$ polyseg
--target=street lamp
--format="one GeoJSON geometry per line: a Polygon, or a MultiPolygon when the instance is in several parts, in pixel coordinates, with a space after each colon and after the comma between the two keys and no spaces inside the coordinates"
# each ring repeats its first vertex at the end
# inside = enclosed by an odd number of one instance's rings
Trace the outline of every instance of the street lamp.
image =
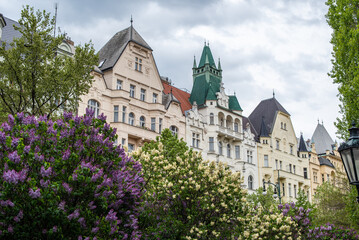
{"type": "Polygon", "coordinates": [[[279,198],[279,202],[281,205],[281,200],[280,187],[279,172],[279,170],[277,170],[278,172],[278,183],[275,184],[270,182],[265,182],[263,178],[263,189],[264,193],[266,191],[265,186],[265,184],[269,184],[274,186],[274,193],[273,197],[275,198],[277,197],[279,198]],[[277,194],[278,191],[278,196],[277,194]]]}
{"type": "MultiPolygon", "coordinates": [[[[350,135],[348,141],[340,145],[339,149],[338,150],[341,156],[345,169],[347,175],[349,180],[349,183],[356,186],[359,195],[359,142],[359,128],[355,127],[355,123],[353,123],[351,128],[349,129],[350,135]]],[[[359,204],[359,197],[357,195],[357,201],[359,204]]]]}

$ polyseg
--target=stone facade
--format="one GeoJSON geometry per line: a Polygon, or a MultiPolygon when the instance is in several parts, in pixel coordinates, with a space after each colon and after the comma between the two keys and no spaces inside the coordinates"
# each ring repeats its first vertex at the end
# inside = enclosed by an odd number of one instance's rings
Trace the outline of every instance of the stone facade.
{"type": "Polygon", "coordinates": [[[298,147],[298,143],[291,120],[290,115],[275,98],[273,94],[273,98],[263,100],[254,110],[249,117],[257,133],[257,152],[259,172],[258,177],[258,181],[263,182],[280,183],[280,195],[284,202],[296,201],[298,194],[298,190],[303,189],[310,199],[310,177],[308,172],[309,166],[308,153],[304,152],[299,152],[298,147]]]}
{"type": "Polygon", "coordinates": [[[107,116],[107,120],[113,127],[117,129],[118,139],[118,143],[128,147],[131,151],[144,143],[155,139],[163,129],[169,128],[181,138],[185,138],[185,118],[181,110],[179,101],[174,98],[172,94],[165,94],[161,79],[152,54],[152,50],[132,26],[117,33],[99,52],[100,60],[100,64],[93,73],[94,77],[94,82],[88,94],[83,96],[79,105],[78,114],[82,115],[87,107],[94,109],[96,115],[102,113],[107,116]]]}

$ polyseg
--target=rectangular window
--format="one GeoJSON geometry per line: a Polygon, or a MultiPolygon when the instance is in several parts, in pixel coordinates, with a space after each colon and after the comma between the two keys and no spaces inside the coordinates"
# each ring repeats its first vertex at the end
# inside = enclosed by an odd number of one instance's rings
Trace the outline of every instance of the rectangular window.
{"type": "Polygon", "coordinates": [[[116,105],[114,107],[114,122],[118,122],[119,120],[119,107],[120,106],[116,105]]]}
{"type": "Polygon", "coordinates": [[[135,96],[135,86],[134,85],[130,85],[130,97],[134,98],[135,96]]]}
{"type": "Polygon", "coordinates": [[[294,155],[293,154],[293,147],[294,146],[290,145],[290,154],[294,155]]]}
{"type": "Polygon", "coordinates": [[[264,167],[269,167],[268,159],[268,155],[264,155],[264,167]]]}
{"type": "Polygon", "coordinates": [[[121,90],[122,88],[122,81],[121,80],[117,80],[116,88],[117,90],[121,90]]]}
{"type": "Polygon", "coordinates": [[[153,103],[157,103],[157,98],[159,96],[155,93],[153,93],[153,103]]]}
{"type": "Polygon", "coordinates": [[[134,149],[134,144],[130,144],[129,142],[128,147],[128,152],[132,152],[134,149]]]}
{"type": "Polygon", "coordinates": [[[196,133],[193,133],[192,136],[192,146],[196,148],[199,148],[200,140],[200,134],[196,133]]]}
{"type": "Polygon", "coordinates": [[[298,186],[294,185],[294,197],[297,198],[297,187],[298,186]]]}
{"type": "Polygon", "coordinates": [[[163,132],[162,131],[162,118],[159,118],[159,133],[163,132]]]}
{"type": "Polygon", "coordinates": [[[322,183],[324,183],[325,179],[324,178],[324,174],[322,174],[322,183]]]}
{"type": "Polygon", "coordinates": [[[151,118],[151,130],[154,131],[156,130],[156,118],[151,118]]]}
{"type": "Polygon", "coordinates": [[[209,137],[209,151],[214,152],[214,137],[209,137]]]}
{"type": "Polygon", "coordinates": [[[275,161],[276,170],[278,170],[278,160],[276,158],[275,161]]]}
{"type": "Polygon", "coordinates": [[[145,101],[145,98],[146,90],[141,88],[140,96],[140,100],[143,101],[145,101]]]}
{"type": "Polygon", "coordinates": [[[124,138],[122,138],[122,143],[121,141],[122,147],[125,145],[126,141],[126,139],[124,138]]]}
{"type": "Polygon", "coordinates": [[[125,124],[126,120],[126,108],[124,105],[122,108],[122,122],[124,122],[125,124]]]}
{"type": "Polygon", "coordinates": [[[247,162],[249,163],[253,163],[253,152],[249,150],[247,150],[247,162]]]}
{"type": "Polygon", "coordinates": [[[237,132],[239,131],[238,125],[239,127],[238,123],[234,123],[234,131],[237,132]]]}
{"type": "Polygon", "coordinates": [[[307,172],[307,168],[303,168],[304,176],[305,179],[308,179],[307,172]]]}
{"type": "Polygon", "coordinates": [[[292,197],[291,186],[290,182],[288,185],[288,193],[290,197],[292,197]]]}
{"type": "Polygon", "coordinates": [[[235,145],[235,157],[236,159],[240,159],[240,146],[239,145],[235,145]]]}
{"type": "Polygon", "coordinates": [[[330,178],[328,173],[327,176],[327,181],[330,182],[330,178]]]}
{"type": "Polygon", "coordinates": [[[285,195],[285,185],[286,184],[282,183],[282,193],[284,197],[285,195]]]}
{"type": "Polygon", "coordinates": [[[282,170],[282,161],[280,161],[280,170],[282,170]]]}
{"type": "Polygon", "coordinates": [[[292,173],[292,164],[289,164],[289,172],[292,173]]]}
{"type": "Polygon", "coordinates": [[[123,106],[122,111],[122,122],[125,123],[126,121],[126,106],[123,106]]]}
{"type": "Polygon", "coordinates": [[[297,166],[293,165],[293,173],[296,174],[296,167],[297,166]]]}
{"type": "Polygon", "coordinates": [[[135,57],[135,70],[142,72],[142,59],[137,57],[135,57]]]}
{"type": "Polygon", "coordinates": [[[276,140],[276,149],[279,150],[280,149],[279,144],[279,140],[276,140]]]}
{"type": "Polygon", "coordinates": [[[227,157],[230,158],[231,156],[231,145],[229,144],[227,144],[227,157]]]}

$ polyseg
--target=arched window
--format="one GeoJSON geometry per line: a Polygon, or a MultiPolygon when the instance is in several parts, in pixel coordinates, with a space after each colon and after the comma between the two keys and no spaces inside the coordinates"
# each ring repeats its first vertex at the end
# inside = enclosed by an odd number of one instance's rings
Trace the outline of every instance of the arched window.
{"type": "Polygon", "coordinates": [[[130,125],[134,125],[134,113],[132,112],[130,113],[129,114],[129,123],[130,125]]]}
{"type": "Polygon", "coordinates": [[[236,121],[234,124],[234,131],[237,132],[239,131],[238,123],[236,121]]]}
{"type": "Polygon", "coordinates": [[[146,117],[142,116],[140,118],[140,127],[145,127],[145,118],[146,117]]]}
{"type": "Polygon", "coordinates": [[[253,190],[253,177],[250,175],[248,178],[248,189],[253,190]]]}
{"type": "Polygon", "coordinates": [[[227,144],[227,157],[230,158],[231,156],[231,148],[230,144],[227,144]]]}
{"type": "Polygon", "coordinates": [[[173,126],[169,126],[171,127],[169,128],[173,135],[174,137],[177,133],[178,135],[178,128],[176,126],[172,125],[173,126]]]}
{"type": "Polygon", "coordinates": [[[218,150],[219,154],[219,155],[223,155],[223,146],[221,141],[219,141],[218,146],[219,152],[218,150]]]}
{"type": "Polygon", "coordinates": [[[99,106],[100,106],[99,102],[95,101],[97,100],[91,99],[88,102],[88,108],[94,111],[94,115],[96,118],[99,114],[99,106]]]}
{"type": "Polygon", "coordinates": [[[214,114],[212,113],[210,113],[210,125],[213,125],[214,123],[214,114]]]}

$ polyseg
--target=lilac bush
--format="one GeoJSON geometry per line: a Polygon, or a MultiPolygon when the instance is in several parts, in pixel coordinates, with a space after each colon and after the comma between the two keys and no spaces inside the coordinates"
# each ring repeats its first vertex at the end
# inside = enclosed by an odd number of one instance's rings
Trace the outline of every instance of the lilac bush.
{"type": "Polygon", "coordinates": [[[36,118],[32,116],[26,117],[21,112],[14,117],[9,114],[8,121],[2,124],[0,128],[0,192],[0,238],[6,239],[139,239],[141,235],[138,226],[139,205],[142,196],[143,180],[141,173],[141,165],[126,155],[123,149],[114,145],[115,131],[105,121],[105,117],[101,115],[97,118],[93,118],[93,112],[87,111],[83,117],[74,116],[70,113],[64,113],[61,119],[55,121],[42,117],[36,118]]]}

